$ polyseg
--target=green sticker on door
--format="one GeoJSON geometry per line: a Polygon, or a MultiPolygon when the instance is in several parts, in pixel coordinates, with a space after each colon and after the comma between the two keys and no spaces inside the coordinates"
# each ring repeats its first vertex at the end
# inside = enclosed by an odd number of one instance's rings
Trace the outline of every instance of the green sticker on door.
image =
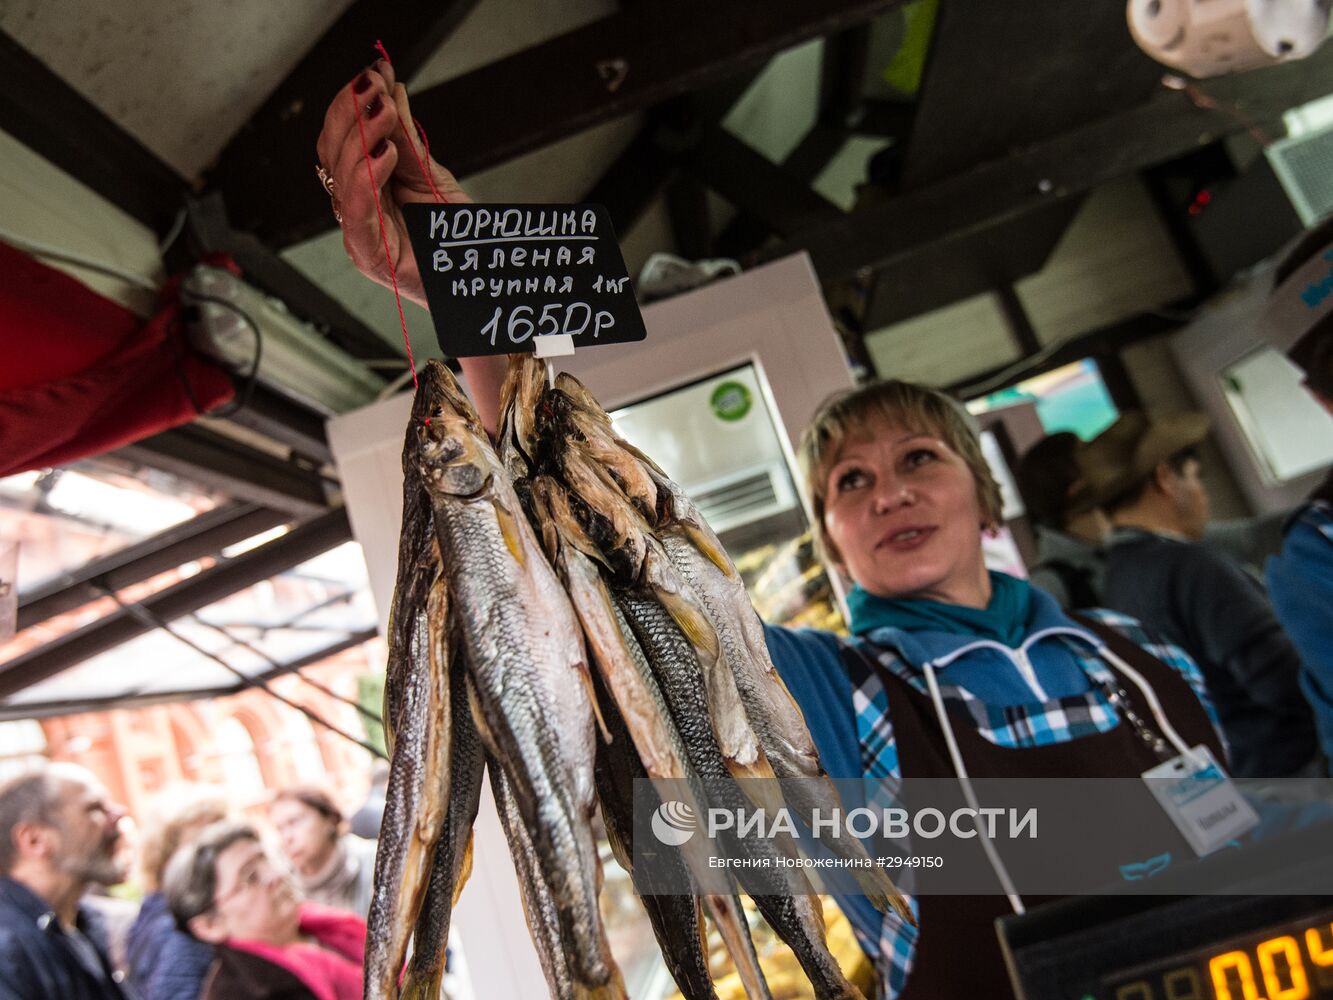
{"type": "Polygon", "coordinates": [[[711,394],[710,403],[713,412],[719,419],[730,422],[738,421],[746,416],[752,407],[752,397],[750,389],[744,384],[734,381],[726,381],[719,384],[711,394]]]}

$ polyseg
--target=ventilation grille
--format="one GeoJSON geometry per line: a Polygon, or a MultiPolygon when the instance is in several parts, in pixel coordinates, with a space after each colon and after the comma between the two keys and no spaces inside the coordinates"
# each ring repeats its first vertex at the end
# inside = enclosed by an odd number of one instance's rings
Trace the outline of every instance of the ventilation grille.
{"type": "Polygon", "coordinates": [[[782,467],[767,466],[756,469],[750,469],[728,478],[690,491],[694,502],[714,531],[720,533],[743,524],[790,509],[795,503],[795,497],[782,467]]]}
{"type": "Polygon", "coordinates": [[[1273,143],[1266,151],[1273,168],[1303,223],[1308,226],[1333,211],[1333,127],[1319,131],[1296,136],[1273,143]]]}

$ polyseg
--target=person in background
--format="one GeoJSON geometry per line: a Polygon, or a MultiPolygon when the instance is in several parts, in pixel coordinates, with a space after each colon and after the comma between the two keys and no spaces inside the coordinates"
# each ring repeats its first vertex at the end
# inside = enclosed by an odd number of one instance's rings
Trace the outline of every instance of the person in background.
{"type": "Polygon", "coordinates": [[[128,934],[127,953],[130,977],[145,1000],[196,1000],[213,957],[211,947],[178,929],[162,890],[162,879],[169,859],[181,847],[194,841],[207,827],[224,819],[230,810],[224,791],[209,786],[187,786],[168,789],[159,796],[146,822],[140,856],[140,877],[145,894],[138,916],[128,934]]]}
{"type": "Polygon", "coordinates": [[[1016,484],[1034,528],[1039,560],[1029,571],[1029,581],[1049,593],[1067,610],[1099,607],[1105,569],[1102,548],[1111,527],[1106,515],[1092,502],[1090,492],[1082,479],[1076,455],[1083,442],[1075,433],[1065,431],[1044,437],[1025,453],[1015,469],[1016,484]]]}
{"type": "Polygon", "coordinates": [[[14,778],[0,786],[0,1000],[135,1000],[111,965],[100,919],[81,901],[90,886],[119,884],[125,878],[118,826],[125,813],[90,772],[73,764],[55,762],[14,778]]]}
{"type": "Polygon", "coordinates": [[[344,832],[343,815],[326,791],[313,786],[298,786],[278,792],[269,810],[269,818],[277,833],[283,854],[295,873],[305,898],[324,905],[350,910],[364,917],[368,913],[373,886],[373,872],[376,843],[344,832]]]}
{"type": "MultiPolygon", "coordinates": [[[[1302,658],[1301,687],[1313,708],[1324,754],[1333,760],[1333,475],[1332,471],[1287,522],[1281,551],[1267,563],[1266,575],[1272,606],[1302,658]]],[[[1277,268],[1274,288],[1261,323],[1265,338],[1300,370],[1305,386],[1317,403],[1333,416],[1333,295],[1328,293],[1333,276],[1333,221],[1332,217],[1306,233],[1277,268]]],[[[1330,437],[1328,422],[1309,431],[1330,437]]]]}
{"type": "Polygon", "coordinates": [[[254,827],[240,822],[222,822],[206,829],[195,841],[179,850],[168,863],[162,887],[177,925],[214,949],[214,957],[199,997],[204,1000],[362,1000],[366,923],[354,913],[303,902],[285,867],[269,858],[254,827]]]}
{"type": "Polygon", "coordinates": [[[1299,687],[1300,658],[1277,620],[1260,585],[1236,563],[1200,544],[1209,520],[1209,501],[1201,479],[1197,449],[1209,430],[1206,416],[1195,412],[1156,420],[1131,411],[1079,451],[1079,463],[1094,498],[1107,512],[1114,527],[1107,541],[1103,606],[1135,617],[1186,651],[1202,671],[1229,747],[1232,774],[1246,778],[1314,777],[1323,774],[1324,762],[1316,744],[1313,715],[1299,687]]]}
{"type": "MultiPolygon", "coordinates": [[[[81,903],[96,912],[102,926],[113,970],[123,976],[129,973],[128,950],[128,934],[140,911],[142,893],[138,885],[129,880],[112,886],[92,885],[81,903]]],[[[135,871],[139,842],[138,828],[132,816],[126,815],[121,818],[118,829],[120,834],[118,850],[117,867],[126,872],[135,871]]]]}
{"type": "Polygon", "coordinates": [[[349,831],[352,835],[368,840],[377,840],[385,807],[385,799],[389,774],[389,762],[378,758],[372,767],[370,786],[366,799],[349,820],[349,831]]]}

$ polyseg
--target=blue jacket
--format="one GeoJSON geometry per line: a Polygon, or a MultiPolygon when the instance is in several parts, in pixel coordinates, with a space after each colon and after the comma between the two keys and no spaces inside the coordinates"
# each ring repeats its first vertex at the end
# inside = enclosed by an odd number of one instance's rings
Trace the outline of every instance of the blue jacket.
{"type": "Polygon", "coordinates": [[[178,929],[162,893],[152,893],[144,898],[139,915],[128,934],[127,955],[131,978],[144,1000],[197,1000],[214,955],[213,947],[178,929]]]}
{"type": "Polygon", "coordinates": [[[1318,501],[1301,509],[1290,524],[1280,553],[1268,561],[1266,571],[1270,599],[1279,620],[1301,657],[1302,667],[1300,678],[1302,690],[1313,709],[1321,746],[1325,755],[1333,760],[1333,505],[1318,501]]]}
{"type": "Polygon", "coordinates": [[[104,938],[95,914],[81,906],[77,920],[78,929],[97,947],[102,976],[95,975],[81,964],[76,947],[63,931],[47,903],[22,884],[8,878],[0,878],[0,1000],[135,1000],[135,996],[113,981],[104,938]]]}
{"type": "Polygon", "coordinates": [[[1230,748],[1232,773],[1238,777],[1279,778],[1294,775],[1318,756],[1318,741],[1313,713],[1301,689],[1302,658],[1281,625],[1260,585],[1236,564],[1201,545],[1137,529],[1120,527],[1113,532],[1108,543],[1104,606],[1136,618],[1187,652],[1202,672],[1230,748]]]}
{"type": "MultiPolygon", "coordinates": [[[[1002,716],[1091,691],[1088,661],[1095,661],[1100,641],[1067,617],[1051,596],[1033,589],[1021,649],[1009,649],[996,642],[965,634],[883,628],[863,637],[877,648],[894,650],[900,662],[918,677],[925,662],[935,663],[941,686],[961,688],[1002,716]]],[[[827,773],[835,779],[862,778],[865,758],[858,733],[858,716],[880,715],[881,709],[855,691],[839,652],[840,640],[831,633],[766,626],[766,639],[772,661],[803,713],[827,773]]],[[[1093,615],[1181,673],[1214,719],[1198,669],[1183,652],[1145,632],[1135,621],[1103,612],[1093,615]]],[[[866,897],[838,895],[837,900],[870,955],[878,951],[882,917],[866,897]]],[[[1076,735],[1052,721],[1013,731],[1005,741],[1016,746],[1063,742],[1076,735]]],[[[888,715],[881,715],[878,754],[896,759],[896,745],[888,715]]]]}

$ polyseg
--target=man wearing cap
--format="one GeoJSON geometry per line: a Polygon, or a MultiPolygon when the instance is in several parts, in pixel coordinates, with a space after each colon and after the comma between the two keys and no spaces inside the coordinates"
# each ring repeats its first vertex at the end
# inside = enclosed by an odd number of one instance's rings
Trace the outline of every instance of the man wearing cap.
{"type": "Polygon", "coordinates": [[[1312,712],[1299,687],[1300,658],[1278,622],[1259,584],[1233,561],[1199,544],[1209,518],[1209,502],[1200,477],[1197,448],[1208,432],[1207,418],[1197,412],[1153,420],[1140,413],[1127,413],[1079,452],[1079,463],[1092,494],[1111,519],[1103,597],[1105,607],[1134,616],[1191,655],[1201,668],[1227,742],[1233,775],[1258,779],[1322,774],[1312,712]]]}
{"type": "Polygon", "coordinates": [[[74,764],[49,764],[0,784],[0,1000],[130,1000],[131,995],[111,968],[97,916],[79,902],[90,886],[117,884],[125,878],[124,861],[118,855],[119,821],[125,814],[90,773],[74,764]]]}
{"type": "Polygon", "coordinates": [[[1065,609],[1086,609],[1102,606],[1101,594],[1105,567],[1102,547],[1111,527],[1105,514],[1094,505],[1078,464],[1077,455],[1082,443],[1077,435],[1066,431],[1049,435],[1032,446],[1023,456],[1015,470],[1016,485],[1033,525],[1039,560],[1029,571],[1029,581],[1052,595],[1065,609]]]}
{"type": "MultiPolygon", "coordinates": [[[[1276,613],[1302,657],[1301,686],[1314,710],[1323,752],[1333,758],[1333,472],[1287,523],[1281,554],[1269,560],[1266,573],[1270,596],[1276,613]]],[[[1323,408],[1333,415],[1333,218],[1304,235],[1275,272],[1275,285],[1261,323],[1265,338],[1300,370],[1305,387],[1323,408]]],[[[1331,434],[1327,421],[1310,429],[1310,433],[1331,434]]]]}

